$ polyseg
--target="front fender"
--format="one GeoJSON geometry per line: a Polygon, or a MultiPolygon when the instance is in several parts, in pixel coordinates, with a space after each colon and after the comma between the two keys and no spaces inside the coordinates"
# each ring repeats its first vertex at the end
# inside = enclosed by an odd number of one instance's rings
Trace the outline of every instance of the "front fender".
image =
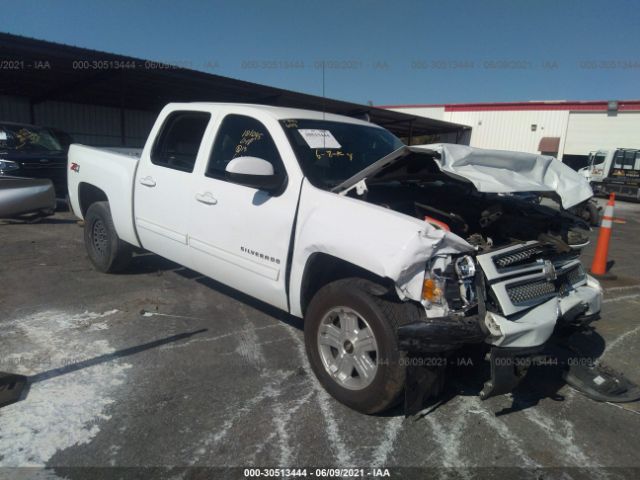
{"type": "Polygon", "coordinates": [[[305,181],[301,193],[291,270],[290,294],[291,314],[302,317],[301,298],[301,285],[305,267],[310,256],[316,253],[324,253],[348,262],[380,277],[394,280],[400,297],[419,301],[421,297],[422,283],[427,260],[437,254],[461,253],[474,250],[465,240],[452,233],[437,229],[418,219],[360,200],[321,190],[305,181]]]}

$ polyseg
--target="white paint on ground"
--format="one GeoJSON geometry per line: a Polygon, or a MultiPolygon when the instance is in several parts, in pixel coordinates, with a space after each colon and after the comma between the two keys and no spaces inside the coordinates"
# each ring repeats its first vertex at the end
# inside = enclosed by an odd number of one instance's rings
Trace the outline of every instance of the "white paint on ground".
{"type": "Polygon", "coordinates": [[[295,345],[299,360],[312,384],[320,409],[322,415],[324,419],[328,438],[337,462],[336,467],[351,467],[356,465],[353,459],[353,455],[343,440],[339,430],[338,425],[333,412],[333,408],[329,395],[320,384],[316,378],[308,362],[304,346],[295,329],[288,325],[282,325],[291,337],[295,345]]]}
{"type": "MultiPolygon", "coordinates": [[[[242,334],[248,329],[243,329],[211,337],[205,337],[197,338],[184,342],[174,344],[170,344],[159,347],[161,350],[168,349],[176,349],[185,348],[195,343],[205,343],[214,342],[231,338],[237,337],[242,334]]],[[[280,324],[276,323],[274,324],[252,328],[251,330],[257,331],[266,329],[275,328],[280,326],[280,324]]]]}
{"type": "Polygon", "coordinates": [[[445,424],[441,423],[434,411],[425,417],[431,429],[431,432],[441,451],[441,453],[438,457],[443,467],[456,469],[456,476],[464,478],[471,478],[471,471],[465,467],[467,466],[461,449],[467,418],[468,405],[462,399],[457,407],[445,420],[445,424]]]}
{"type": "Polygon", "coordinates": [[[605,288],[605,292],[618,291],[636,289],[640,289],[640,284],[634,284],[636,285],[619,286],[615,287],[611,287],[605,288]]]}
{"type": "Polygon", "coordinates": [[[632,300],[640,298],[640,293],[638,294],[624,295],[616,297],[607,298],[603,300],[603,303],[606,304],[615,302],[628,300],[632,300]]]}
{"type": "Polygon", "coordinates": [[[528,456],[522,446],[522,441],[513,433],[509,427],[492,412],[486,409],[478,398],[474,397],[464,397],[468,406],[467,411],[472,414],[476,414],[504,440],[503,445],[509,449],[518,459],[519,463],[518,466],[522,466],[530,468],[541,468],[543,466],[528,456]]]}
{"type": "Polygon", "coordinates": [[[392,419],[387,422],[385,428],[385,432],[382,441],[374,451],[371,466],[375,468],[386,466],[390,455],[393,451],[395,441],[403,427],[404,422],[403,417],[399,416],[392,419]]]}
{"type": "Polygon", "coordinates": [[[594,467],[593,473],[600,472],[604,478],[609,477],[605,473],[600,464],[593,459],[581,449],[577,442],[573,425],[568,419],[559,419],[555,421],[542,413],[539,408],[528,408],[523,411],[526,418],[541,429],[546,434],[547,438],[553,442],[559,447],[557,451],[561,452],[563,463],[557,466],[566,467],[565,460],[572,464],[569,466],[581,467],[594,467]]]}
{"type": "Polygon", "coordinates": [[[601,356],[604,357],[604,355],[613,349],[629,337],[636,334],[640,331],[640,326],[630,330],[619,336],[610,342],[607,342],[604,352],[601,356]]]}
{"type": "MultiPolygon", "coordinates": [[[[42,466],[57,452],[73,446],[89,443],[100,430],[100,423],[110,418],[106,413],[108,406],[114,403],[115,389],[124,382],[129,365],[121,361],[113,360],[47,379],[32,384],[26,398],[19,402],[0,409],[0,467],[25,466],[42,466]]],[[[10,345],[2,344],[2,351],[16,359],[14,372],[25,375],[34,375],[115,352],[106,340],[94,339],[92,327],[96,322],[102,326],[104,318],[115,314],[117,309],[102,313],[86,312],[77,315],[59,311],[46,311],[3,322],[2,330],[13,334],[10,345]]]]}
{"type": "Polygon", "coordinates": [[[205,437],[201,442],[200,446],[196,449],[189,462],[192,466],[198,464],[201,458],[209,451],[227,437],[231,431],[233,427],[241,418],[245,417],[261,403],[266,399],[272,397],[277,396],[279,392],[275,386],[281,382],[287,375],[281,371],[271,371],[262,376],[269,379],[268,383],[263,387],[259,393],[249,400],[239,404],[230,405],[223,416],[227,418],[218,429],[205,437]]]}
{"type": "Polygon", "coordinates": [[[274,422],[278,438],[278,443],[280,451],[279,461],[278,465],[293,465],[295,458],[295,448],[297,444],[292,447],[290,439],[289,431],[292,430],[291,421],[293,417],[303,405],[307,404],[314,392],[311,390],[301,398],[294,401],[293,405],[278,403],[274,406],[274,422]]]}
{"type": "Polygon", "coordinates": [[[258,337],[251,323],[251,328],[243,330],[238,336],[238,345],[234,351],[241,356],[247,363],[256,366],[263,365],[265,361],[259,341],[258,337]]]}

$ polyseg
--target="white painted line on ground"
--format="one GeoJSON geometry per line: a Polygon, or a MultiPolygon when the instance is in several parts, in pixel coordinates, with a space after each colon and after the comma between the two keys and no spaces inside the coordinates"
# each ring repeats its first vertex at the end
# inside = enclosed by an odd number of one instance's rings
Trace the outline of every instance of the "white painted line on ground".
{"type": "Polygon", "coordinates": [[[274,407],[274,422],[276,427],[276,431],[279,438],[278,443],[280,450],[280,456],[278,465],[293,465],[296,457],[295,452],[300,442],[294,442],[294,445],[291,445],[289,432],[292,428],[290,424],[292,418],[302,406],[308,403],[314,393],[312,388],[306,395],[301,398],[294,401],[294,407],[287,405],[283,407],[283,402],[278,402],[274,407]]]}
{"type": "Polygon", "coordinates": [[[265,360],[254,326],[249,320],[248,322],[250,327],[241,331],[237,338],[238,342],[238,345],[235,350],[247,363],[257,366],[264,364],[265,360]]]}
{"type": "Polygon", "coordinates": [[[519,459],[523,466],[530,468],[541,468],[543,466],[528,456],[522,446],[522,441],[511,431],[509,427],[492,412],[486,409],[478,398],[474,397],[464,397],[468,403],[468,413],[477,414],[484,420],[486,424],[498,433],[504,440],[505,444],[519,459]]]}
{"type": "Polygon", "coordinates": [[[204,321],[204,319],[196,317],[180,315],[172,314],[168,314],[156,312],[151,312],[143,310],[142,312],[141,310],[141,316],[146,317],[152,317],[157,316],[175,318],[181,318],[195,320],[199,320],[204,321]]]}
{"type": "MultiPolygon", "coordinates": [[[[575,438],[575,433],[573,424],[569,421],[564,419],[553,420],[542,413],[539,407],[532,407],[524,409],[524,414],[526,418],[545,432],[548,438],[559,446],[562,452],[562,456],[573,463],[577,467],[602,467],[599,463],[595,461],[579,447],[575,438]]],[[[602,478],[607,478],[609,477],[600,470],[602,478]]],[[[564,467],[565,465],[559,465],[564,467]]]]}
{"type": "Polygon", "coordinates": [[[640,284],[637,284],[633,285],[623,286],[604,288],[605,292],[618,291],[636,289],[640,289],[640,284]]]}
{"type": "Polygon", "coordinates": [[[371,466],[376,468],[386,467],[390,455],[393,451],[395,441],[403,427],[404,421],[403,417],[399,416],[392,419],[387,422],[384,435],[382,441],[374,451],[371,466]]]}
{"type": "Polygon", "coordinates": [[[635,414],[639,414],[640,416],[640,412],[638,411],[626,408],[623,406],[622,405],[611,402],[604,402],[607,404],[618,408],[635,414]]]}
{"type": "Polygon", "coordinates": [[[274,387],[286,377],[283,372],[271,371],[268,374],[269,380],[257,395],[246,401],[242,402],[242,405],[235,404],[230,406],[225,413],[226,420],[222,424],[217,430],[208,435],[202,440],[189,461],[190,466],[197,465],[200,459],[206,455],[211,449],[225,438],[239,419],[246,416],[264,400],[277,395],[278,390],[274,387]]]}
{"type": "Polygon", "coordinates": [[[630,330],[619,336],[610,342],[607,343],[604,351],[602,357],[608,352],[614,348],[630,336],[634,335],[640,331],[640,326],[639,326],[631,330],[630,330]]]}
{"type": "Polygon", "coordinates": [[[605,304],[620,301],[631,300],[635,299],[640,298],[640,292],[639,294],[625,295],[617,297],[609,298],[604,299],[603,302],[605,304]]]}
{"type": "Polygon", "coordinates": [[[431,431],[441,451],[440,459],[443,467],[458,469],[457,472],[462,478],[472,478],[471,472],[467,467],[466,463],[461,450],[462,441],[467,420],[468,405],[462,399],[459,404],[452,414],[448,415],[444,422],[444,424],[437,419],[439,415],[429,414],[425,417],[431,428],[431,431]]]}
{"type": "Polygon", "coordinates": [[[298,355],[299,360],[312,384],[323,417],[326,425],[326,432],[332,449],[337,461],[336,467],[352,467],[356,465],[353,460],[353,455],[343,440],[338,427],[338,423],[334,417],[333,408],[329,395],[320,384],[316,378],[308,362],[304,348],[304,344],[297,335],[297,331],[290,325],[281,324],[292,338],[298,355]]]}
{"type": "MultiPolygon", "coordinates": [[[[212,337],[196,338],[192,340],[178,344],[170,344],[159,347],[161,349],[173,349],[184,348],[191,345],[195,343],[203,343],[214,342],[220,340],[227,339],[231,337],[237,337],[243,334],[247,329],[243,329],[212,337]]],[[[277,324],[266,325],[266,326],[252,328],[251,330],[256,330],[254,331],[273,328],[281,326],[277,324]]]]}

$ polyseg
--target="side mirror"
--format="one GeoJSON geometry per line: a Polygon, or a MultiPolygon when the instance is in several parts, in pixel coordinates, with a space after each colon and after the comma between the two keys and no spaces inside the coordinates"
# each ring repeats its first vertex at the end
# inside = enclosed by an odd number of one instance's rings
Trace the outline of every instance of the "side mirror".
{"type": "Polygon", "coordinates": [[[264,159],[248,156],[244,156],[235,158],[228,163],[225,169],[227,179],[233,182],[249,187],[270,192],[278,190],[283,185],[283,176],[275,174],[272,164],[264,159]]]}

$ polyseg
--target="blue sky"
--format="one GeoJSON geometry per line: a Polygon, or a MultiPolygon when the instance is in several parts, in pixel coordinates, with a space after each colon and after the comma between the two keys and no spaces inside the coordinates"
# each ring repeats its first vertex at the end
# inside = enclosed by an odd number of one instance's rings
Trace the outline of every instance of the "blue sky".
{"type": "Polygon", "coordinates": [[[168,1],[72,1],[24,0],[4,4],[0,29],[12,33],[143,58],[171,62],[209,72],[313,94],[322,94],[322,61],[325,61],[325,90],[327,96],[361,103],[400,104],[567,99],[640,99],[640,3],[636,1],[571,0],[563,1],[448,1],[310,0],[168,1]]]}

